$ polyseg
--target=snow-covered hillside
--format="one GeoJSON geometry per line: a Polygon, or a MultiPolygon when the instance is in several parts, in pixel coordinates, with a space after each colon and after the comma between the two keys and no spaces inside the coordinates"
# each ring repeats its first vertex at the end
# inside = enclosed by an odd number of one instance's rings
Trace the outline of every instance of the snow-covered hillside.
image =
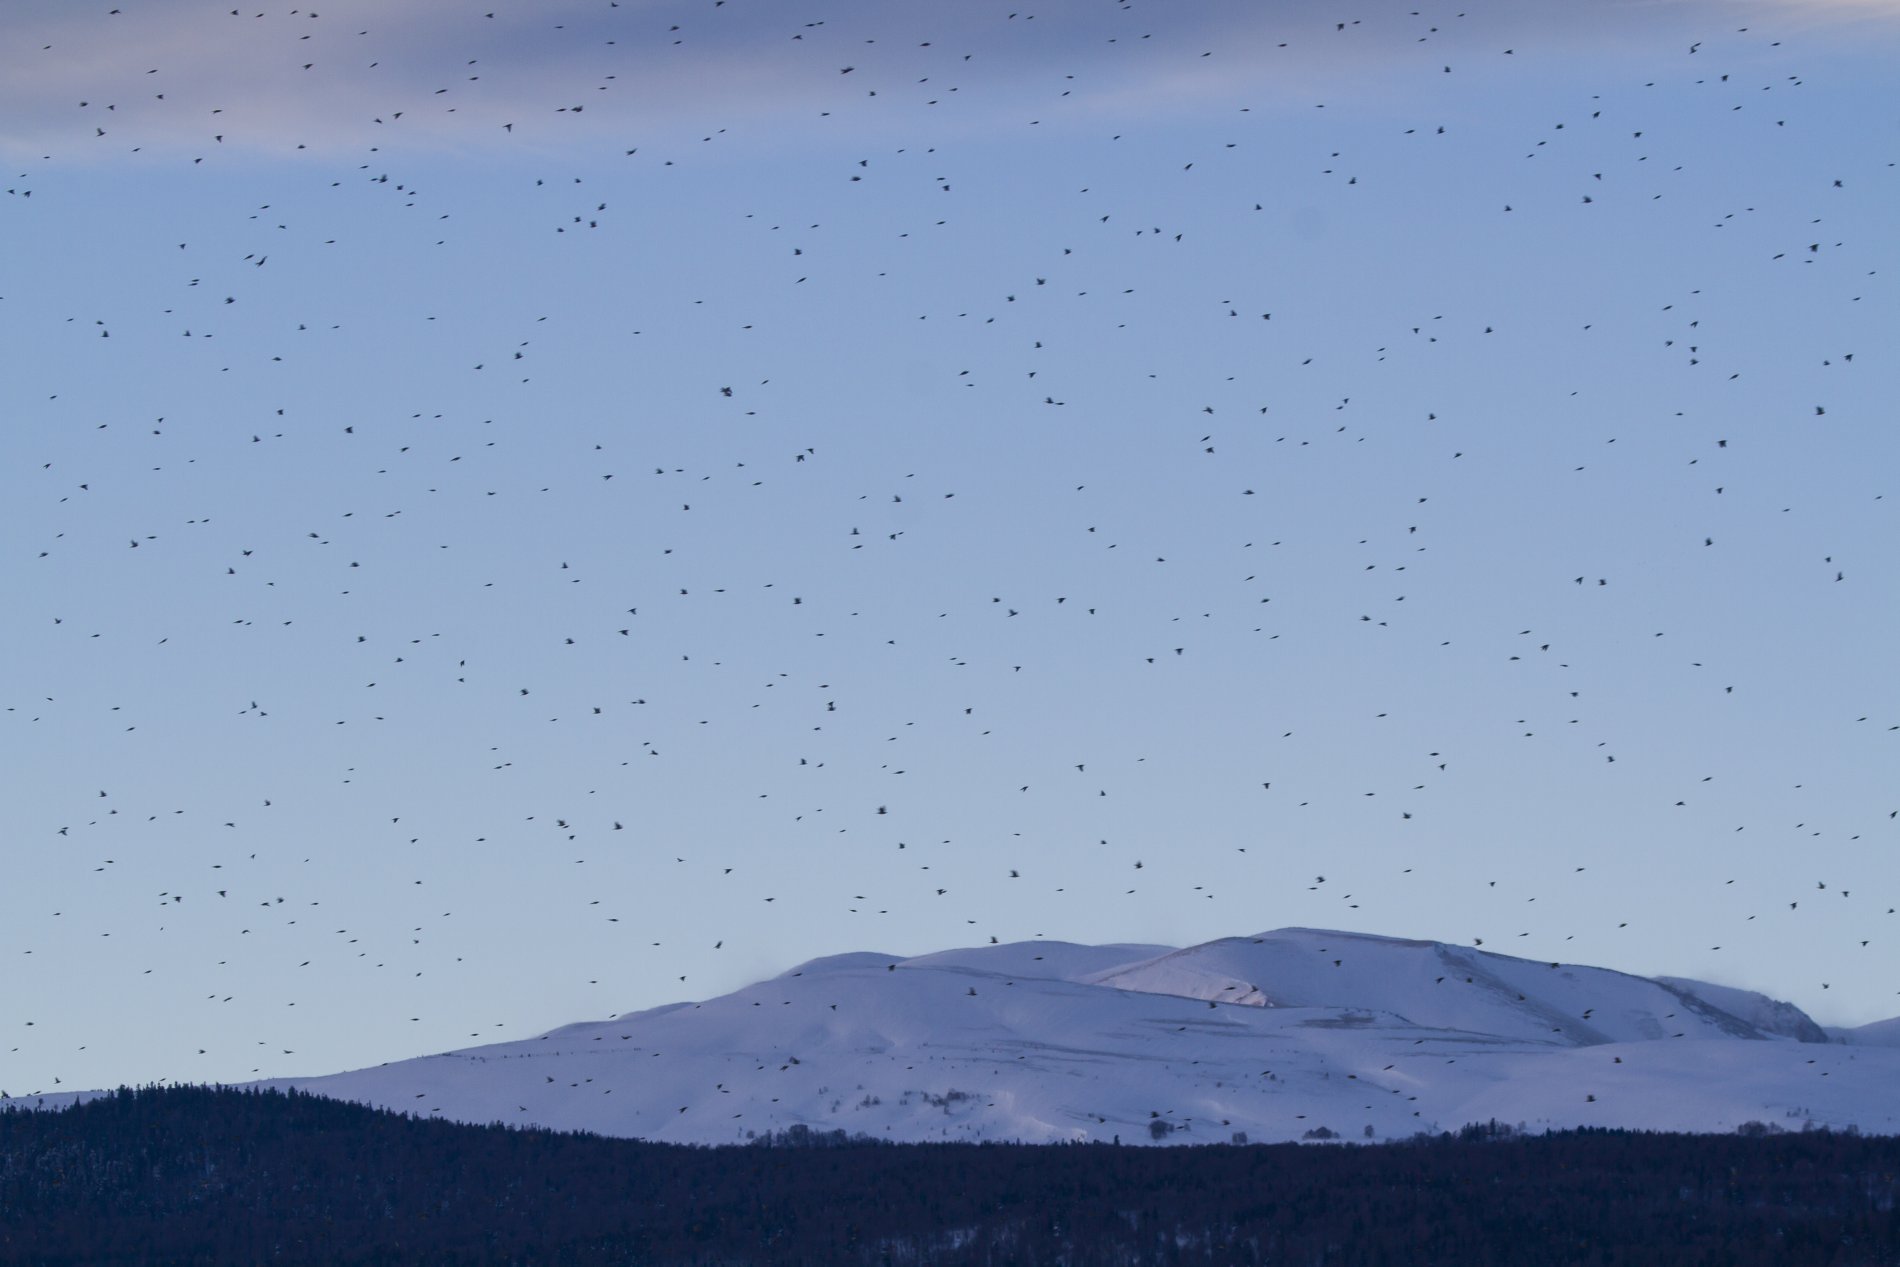
{"type": "Polygon", "coordinates": [[[1822,1033],[1800,1010],[1744,991],[1515,958],[1447,944],[1294,928],[1183,949],[1032,942],[954,950],[905,960],[867,952],[829,957],[723,997],[565,1027],[532,1039],[454,1051],[358,1071],[265,1083],[466,1122],[499,1121],[676,1141],[729,1143],[796,1126],[901,1140],[1201,1142],[1395,1138],[1495,1119],[1534,1130],[1585,1125],[1726,1132],[1751,1119],[1794,1130],[1808,1123],[1900,1134],[1900,1048],[1796,1040],[1822,1033]]]}

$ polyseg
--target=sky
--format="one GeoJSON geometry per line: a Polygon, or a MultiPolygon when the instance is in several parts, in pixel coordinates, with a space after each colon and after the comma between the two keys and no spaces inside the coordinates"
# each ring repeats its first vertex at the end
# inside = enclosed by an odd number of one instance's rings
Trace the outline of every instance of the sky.
{"type": "Polygon", "coordinates": [[[1758,988],[1843,1025],[1900,1014],[1900,675],[1895,674],[1900,105],[1900,6],[1885,0],[1622,0],[1444,5],[835,3],[359,0],[308,8],[27,0],[0,18],[0,497],[6,843],[0,858],[0,1090],[321,1074],[731,990],[821,954],[1047,939],[1182,945],[1289,925],[1351,929],[1758,988]]]}

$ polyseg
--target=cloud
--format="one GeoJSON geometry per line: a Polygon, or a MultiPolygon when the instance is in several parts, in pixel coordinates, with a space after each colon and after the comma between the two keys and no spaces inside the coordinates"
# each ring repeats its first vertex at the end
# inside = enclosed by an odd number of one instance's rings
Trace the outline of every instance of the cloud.
{"type": "Polygon", "coordinates": [[[765,0],[542,0],[317,0],[315,9],[233,9],[203,0],[123,0],[115,10],[51,0],[15,0],[0,57],[0,150],[14,157],[117,161],[130,153],[425,150],[469,152],[603,143],[630,148],[733,131],[784,136],[795,122],[812,142],[917,128],[971,129],[1253,106],[1307,106],[1332,94],[1377,93],[1392,66],[1437,58],[1479,75],[1507,48],[1554,57],[1650,54],[1698,28],[1732,29],[1737,12],[1815,25],[1900,17],[1900,0],[1611,0],[1583,7],[1566,0],[1473,0],[1455,11],[1376,9],[1360,20],[1318,0],[1185,2],[1155,11],[1069,0],[1039,6],[1036,15],[918,0],[842,0],[814,18],[765,0]]]}
{"type": "Polygon", "coordinates": [[[318,0],[315,10],[224,8],[192,0],[79,9],[58,0],[26,0],[8,17],[14,36],[0,51],[0,146],[15,154],[53,154],[63,160],[212,147],[277,152],[415,147],[458,149],[560,144],[609,136],[632,145],[657,137],[698,135],[738,126],[832,119],[834,132],[877,128],[881,117],[939,105],[945,118],[1009,116],[1111,79],[1121,88],[1147,74],[1162,83],[1185,68],[1168,65],[1182,40],[1219,42],[1239,9],[1222,2],[1186,21],[1170,15],[1157,33],[1097,5],[1060,0],[1038,20],[961,5],[849,0],[809,19],[762,0],[503,3],[495,0],[318,0]]]}
{"type": "Polygon", "coordinates": [[[134,148],[358,149],[371,146],[475,144],[507,126],[580,122],[612,92],[659,116],[668,101],[687,101],[700,74],[708,70],[741,73],[767,68],[732,66],[731,48],[711,61],[666,55],[635,16],[606,22],[570,3],[488,10],[474,4],[389,0],[320,4],[319,9],[263,12],[174,3],[81,13],[66,5],[37,3],[14,22],[18,36],[0,56],[0,141],[14,150],[58,146],[61,158],[87,157],[87,148],[119,156],[134,148]]]}

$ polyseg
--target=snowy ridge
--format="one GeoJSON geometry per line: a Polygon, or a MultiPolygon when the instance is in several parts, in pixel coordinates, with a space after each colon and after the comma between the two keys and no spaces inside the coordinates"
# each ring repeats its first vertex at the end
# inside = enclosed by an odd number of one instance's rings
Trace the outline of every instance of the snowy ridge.
{"type": "Polygon", "coordinates": [[[906,959],[865,952],[827,957],[722,997],[563,1027],[529,1040],[475,1047],[341,1074],[265,1082],[424,1115],[696,1143],[733,1143],[796,1126],[897,1140],[1200,1142],[1399,1138],[1495,1118],[1533,1130],[1591,1126],[1727,1132],[1752,1119],[1794,1130],[1809,1124],[1900,1134],[1900,1047],[1796,1041],[1819,1027],[1790,1005],[1718,986],[1520,959],[1442,943],[1290,928],[1183,949],[1032,942],[961,949],[906,959]]]}
{"type": "Polygon", "coordinates": [[[1386,1012],[1417,1025],[1534,1042],[1585,1045],[1675,1037],[1767,1037],[1763,1031],[1737,1016],[1649,980],[1604,969],[1532,962],[1450,944],[1291,928],[1250,938],[1221,939],[1098,976],[1096,982],[1122,989],[1268,1007],[1352,1006],[1386,1012]]]}
{"type": "Polygon", "coordinates": [[[1654,978],[1660,984],[1692,1001],[1699,1000],[1745,1021],[1766,1034],[1790,1037],[1802,1042],[1821,1043],[1829,1041],[1829,1034],[1796,1006],[1757,992],[1684,978],[1667,976],[1654,978]]]}

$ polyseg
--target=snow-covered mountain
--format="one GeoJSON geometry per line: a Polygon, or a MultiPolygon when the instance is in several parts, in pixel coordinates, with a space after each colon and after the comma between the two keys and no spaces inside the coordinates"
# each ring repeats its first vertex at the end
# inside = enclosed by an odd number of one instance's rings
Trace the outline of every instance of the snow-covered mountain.
{"type": "Polygon", "coordinates": [[[726,1144],[797,1126],[902,1140],[1201,1142],[1397,1138],[1494,1119],[1535,1130],[1586,1125],[1726,1132],[1751,1119],[1794,1130],[1808,1123],[1900,1134],[1900,1048],[1833,1042],[1797,1008],[1743,991],[1672,978],[1657,981],[1593,967],[1530,961],[1442,943],[1290,928],[1186,948],[1029,942],[946,951],[910,959],[862,952],[825,958],[722,997],[564,1027],[528,1040],[470,1048],[345,1073],[267,1083],[415,1113],[679,1141],[726,1144]]]}

